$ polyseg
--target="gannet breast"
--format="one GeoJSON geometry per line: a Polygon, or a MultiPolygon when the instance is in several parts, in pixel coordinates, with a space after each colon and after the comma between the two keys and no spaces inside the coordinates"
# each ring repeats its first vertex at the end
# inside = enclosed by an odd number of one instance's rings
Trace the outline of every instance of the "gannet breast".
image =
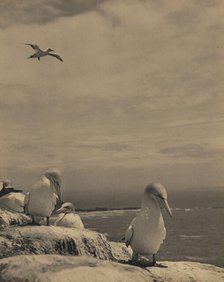
{"type": "Polygon", "coordinates": [[[62,226],[67,227],[80,229],[84,229],[84,226],[82,221],[79,215],[78,214],[70,213],[66,213],[68,214],[61,213],[56,220],[55,223],[56,226],[62,226]]]}
{"type": "Polygon", "coordinates": [[[52,213],[55,208],[57,202],[58,196],[55,194],[50,182],[46,177],[43,177],[35,184],[27,195],[28,199],[26,199],[26,211],[32,215],[40,217],[49,217],[52,213]]]}
{"type": "Polygon", "coordinates": [[[166,236],[166,231],[163,220],[162,215],[160,215],[158,220],[156,221],[152,216],[151,220],[147,215],[139,215],[133,220],[131,224],[133,228],[133,236],[130,242],[130,244],[133,250],[138,253],[143,255],[147,255],[156,254],[158,251],[166,236]]]}

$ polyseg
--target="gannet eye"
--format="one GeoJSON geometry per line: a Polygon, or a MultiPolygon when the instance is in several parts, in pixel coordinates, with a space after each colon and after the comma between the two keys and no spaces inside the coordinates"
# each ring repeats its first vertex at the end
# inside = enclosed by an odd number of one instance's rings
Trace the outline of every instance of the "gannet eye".
{"type": "Polygon", "coordinates": [[[58,181],[54,179],[54,181],[59,187],[60,185],[59,181],[58,181]]]}
{"type": "Polygon", "coordinates": [[[165,199],[162,195],[158,194],[155,196],[163,200],[165,200],[165,199]]]}

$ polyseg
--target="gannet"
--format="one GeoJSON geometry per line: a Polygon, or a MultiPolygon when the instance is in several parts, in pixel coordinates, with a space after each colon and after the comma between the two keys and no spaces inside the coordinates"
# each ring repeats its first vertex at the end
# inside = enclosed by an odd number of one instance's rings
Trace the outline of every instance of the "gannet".
{"type": "Polygon", "coordinates": [[[160,205],[164,206],[171,218],[172,214],[169,205],[167,201],[167,193],[165,188],[162,184],[158,183],[152,183],[147,185],[144,191],[143,197],[141,205],[141,210],[139,214],[133,219],[125,234],[125,238],[126,246],[131,246],[133,253],[132,258],[132,262],[138,262],[138,256],[140,255],[147,258],[152,255],[153,259],[152,265],[156,265],[156,261],[155,256],[164,240],[166,236],[166,230],[164,224],[163,218],[160,209],[160,205]]]}
{"type": "Polygon", "coordinates": [[[73,228],[84,229],[84,226],[82,221],[79,215],[77,214],[75,214],[75,208],[73,204],[69,202],[67,202],[62,204],[61,208],[56,211],[55,214],[59,214],[59,215],[54,224],[54,225],[59,226],[69,227],[73,228]]]}
{"type": "Polygon", "coordinates": [[[57,204],[61,204],[61,194],[60,190],[61,176],[60,172],[56,169],[46,171],[44,175],[42,175],[40,179],[37,183],[33,185],[32,189],[26,194],[25,201],[25,209],[26,213],[30,214],[32,218],[32,223],[35,224],[35,217],[47,217],[47,224],[49,227],[49,219],[52,213],[56,208],[57,204]]]}
{"type": "Polygon", "coordinates": [[[35,53],[28,58],[37,58],[39,60],[41,59],[39,58],[49,55],[56,58],[62,62],[63,62],[62,58],[57,54],[53,54],[50,52],[54,52],[54,50],[50,48],[49,48],[45,50],[41,50],[39,46],[35,44],[24,43],[26,44],[24,45],[28,45],[32,47],[36,52],[37,53],[35,53]]]}

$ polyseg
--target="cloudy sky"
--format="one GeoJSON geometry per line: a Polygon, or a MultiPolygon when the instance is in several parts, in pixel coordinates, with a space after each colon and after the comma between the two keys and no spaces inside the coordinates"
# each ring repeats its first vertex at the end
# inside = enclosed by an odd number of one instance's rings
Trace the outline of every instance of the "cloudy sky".
{"type": "Polygon", "coordinates": [[[130,191],[142,190],[147,183],[153,181],[160,181],[170,189],[198,189],[224,186],[224,102],[223,85],[224,41],[223,36],[224,24],[224,4],[222,0],[172,0],[130,0],[126,1],[112,0],[108,1],[80,0],[1,0],[0,5],[0,129],[1,133],[0,144],[0,176],[12,179],[15,186],[29,188],[44,170],[50,167],[57,167],[63,172],[64,191],[74,190],[79,191],[130,191]],[[38,60],[27,59],[34,51],[23,43],[35,43],[44,48],[51,47],[65,59],[63,63],[51,57],[38,60]]]}

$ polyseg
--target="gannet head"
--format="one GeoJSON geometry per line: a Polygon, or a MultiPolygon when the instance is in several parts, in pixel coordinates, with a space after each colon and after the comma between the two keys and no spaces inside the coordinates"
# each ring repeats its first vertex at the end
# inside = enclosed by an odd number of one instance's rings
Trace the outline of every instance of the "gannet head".
{"type": "Polygon", "coordinates": [[[47,52],[54,52],[54,50],[50,48],[49,49],[48,47],[47,52]]]}
{"type": "Polygon", "coordinates": [[[12,184],[11,180],[7,179],[3,179],[2,184],[3,187],[6,188],[11,188],[12,186],[12,184]]]}
{"type": "Polygon", "coordinates": [[[44,176],[48,178],[51,182],[55,188],[56,191],[59,197],[59,198],[61,202],[61,190],[60,192],[61,184],[61,172],[56,168],[50,168],[52,169],[48,169],[44,174],[44,176]]]}
{"type": "Polygon", "coordinates": [[[60,186],[61,184],[61,172],[56,168],[50,168],[52,169],[48,169],[44,174],[49,180],[53,180],[54,182],[60,186]]]}
{"type": "Polygon", "coordinates": [[[69,202],[65,202],[67,203],[63,203],[61,207],[62,208],[60,208],[57,210],[56,210],[55,214],[64,213],[70,213],[75,211],[75,208],[73,204],[69,202]]]}
{"type": "Polygon", "coordinates": [[[155,200],[165,208],[168,214],[172,217],[172,213],[167,200],[167,192],[165,188],[162,184],[152,182],[154,183],[150,183],[152,184],[147,185],[144,191],[144,197],[149,197],[155,200]]]}

